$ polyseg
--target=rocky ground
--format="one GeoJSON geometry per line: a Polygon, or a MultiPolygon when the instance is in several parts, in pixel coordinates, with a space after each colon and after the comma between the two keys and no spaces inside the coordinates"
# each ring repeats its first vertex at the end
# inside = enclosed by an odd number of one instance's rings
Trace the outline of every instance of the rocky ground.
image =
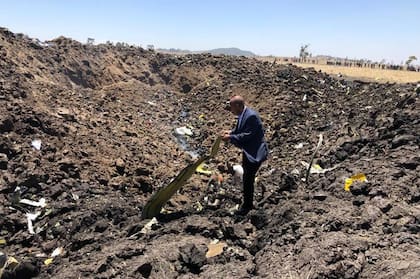
{"type": "Polygon", "coordinates": [[[381,84],[337,79],[312,69],[304,69],[289,65],[275,65],[249,58],[201,55],[172,56],[129,46],[87,45],[62,37],[49,42],[40,42],[0,28],[0,252],[19,261],[5,268],[2,278],[338,278],[420,278],[420,203],[419,174],[420,90],[416,84],[381,84]],[[240,151],[229,145],[223,145],[217,157],[207,163],[214,176],[197,174],[173,197],[155,223],[145,227],[150,220],[141,220],[142,207],[156,190],[165,185],[197,155],[205,153],[220,132],[235,126],[235,119],[226,109],[226,102],[232,94],[244,95],[250,106],[261,112],[270,148],[270,158],[260,169],[255,193],[257,208],[244,217],[233,214],[235,206],[241,202],[241,187],[233,182],[231,167],[241,161],[240,151]],[[306,169],[300,161],[309,162],[321,133],[324,139],[313,161],[319,173],[312,173],[305,182],[306,169]],[[367,182],[354,182],[349,191],[344,190],[344,179],[358,173],[365,173],[367,182]],[[191,128],[193,135],[180,142],[174,135],[175,128],[183,126],[191,128]],[[21,199],[37,200],[46,199],[46,207],[37,207],[21,203],[21,199]],[[27,213],[37,213],[31,234],[28,228],[27,213]],[[59,247],[63,250],[58,256],[51,257],[51,253],[59,247]]]}

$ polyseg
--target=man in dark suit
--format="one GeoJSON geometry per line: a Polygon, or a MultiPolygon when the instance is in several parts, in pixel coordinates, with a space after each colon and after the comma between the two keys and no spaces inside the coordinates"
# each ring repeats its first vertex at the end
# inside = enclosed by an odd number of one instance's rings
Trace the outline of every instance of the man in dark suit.
{"type": "Polygon", "coordinates": [[[230,109],[232,113],[238,116],[238,121],[236,127],[231,132],[226,132],[222,135],[222,139],[226,142],[230,142],[237,147],[242,149],[242,166],[244,171],[243,178],[243,187],[244,201],[238,213],[245,215],[253,208],[253,197],[255,176],[263,161],[267,160],[268,152],[267,144],[264,138],[264,131],[261,120],[257,112],[246,106],[244,100],[241,96],[235,95],[230,100],[230,109]]]}

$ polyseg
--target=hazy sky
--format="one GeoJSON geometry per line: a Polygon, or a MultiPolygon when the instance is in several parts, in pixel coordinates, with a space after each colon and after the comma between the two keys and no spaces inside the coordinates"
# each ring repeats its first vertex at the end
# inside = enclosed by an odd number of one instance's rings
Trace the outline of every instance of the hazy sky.
{"type": "Polygon", "coordinates": [[[309,51],[315,55],[322,54],[352,58],[365,58],[379,61],[383,59],[398,64],[410,55],[414,55],[420,60],[420,0],[353,0],[349,1],[309,0],[280,0],[276,1],[218,0],[149,0],[145,1],[123,0],[118,1],[98,0],[0,0],[0,26],[44,40],[52,39],[61,35],[85,42],[87,37],[95,38],[97,42],[118,41],[145,46],[151,44],[158,48],[177,48],[193,50],[203,50],[222,47],[237,47],[262,55],[297,56],[300,45],[310,43],[309,51]]]}

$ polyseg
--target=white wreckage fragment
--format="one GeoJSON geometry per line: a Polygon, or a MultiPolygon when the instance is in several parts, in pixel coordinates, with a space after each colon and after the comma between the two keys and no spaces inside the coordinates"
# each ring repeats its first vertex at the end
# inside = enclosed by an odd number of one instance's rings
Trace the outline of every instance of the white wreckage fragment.
{"type": "MultiPolygon", "coordinates": [[[[339,166],[333,166],[335,167],[323,169],[322,167],[317,164],[313,164],[311,167],[310,172],[310,174],[323,174],[327,172],[331,171],[338,167],[339,166]]],[[[306,170],[309,166],[309,163],[305,162],[306,161],[301,161],[302,166],[306,167],[305,168],[306,170]]]]}
{"type": "Polygon", "coordinates": [[[33,213],[26,213],[27,220],[28,226],[28,230],[30,234],[35,234],[33,227],[33,223],[32,222],[36,220],[36,218],[42,213],[40,212],[37,212],[33,213]]]}
{"type": "Polygon", "coordinates": [[[51,257],[53,258],[60,255],[64,252],[64,248],[62,247],[58,247],[52,252],[51,257]]]}
{"type": "Polygon", "coordinates": [[[143,229],[139,232],[143,234],[147,234],[151,232],[152,230],[153,225],[158,224],[158,222],[156,218],[154,217],[142,228],[143,229]]]}
{"type": "Polygon", "coordinates": [[[19,203],[20,203],[36,207],[39,207],[44,208],[46,205],[46,200],[45,198],[41,198],[38,202],[27,199],[20,199],[19,203]]]}
{"type": "Polygon", "coordinates": [[[235,165],[231,168],[233,168],[234,175],[233,176],[233,182],[235,185],[239,185],[243,181],[243,177],[244,171],[242,166],[240,165],[235,165]]]}
{"type": "Polygon", "coordinates": [[[41,144],[42,144],[41,140],[37,139],[33,140],[32,140],[31,144],[33,148],[34,147],[36,150],[40,150],[41,148],[41,144]]]}
{"type": "Polygon", "coordinates": [[[192,130],[184,126],[182,127],[176,128],[175,130],[175,134],[179,136],[192,136],[193,134],[192,130]]]}
{"type": "Polygon", "coordinates": [[[303,148],[304,144],[305,143],[301,143],[297,144],[293,146],[295,149],[299,149],[303,148]]]}

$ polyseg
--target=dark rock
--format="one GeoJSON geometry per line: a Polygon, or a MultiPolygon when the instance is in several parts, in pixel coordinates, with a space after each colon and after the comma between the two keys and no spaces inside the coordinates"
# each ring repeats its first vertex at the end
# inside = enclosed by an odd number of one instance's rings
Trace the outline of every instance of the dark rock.
{"type": "Polygon", "coordinates": [[[420,158],[418,157],[414,158],[408,159],[407,160],[398,164],[398,166],[402,168],[411,170],[415,170],[419,164],[420,158]]]}
{"type": "Polygon", "coordinates": [[[278,192],[287,191],[291,191],[297,189],[297,183],[295,179],[292,175],[286,173],[282,173],[281,176],[281,184],[280,182],[279,187],[277,190],[278,192]]]}
{"type": "Polygon", "coordinates": [[[2,153],[0,153],[0,170],[6,170],[7,168],[8,162],[8,158],[6,154],[2,153]]]}
{"type": "Polygon", "coordinates": [[[391,144],[391,148],[396,148],[400,146],[408,144],[409,142],[413,142],[416,141],[416,137],[413,135],[398,135],[392,140],[391,144]]]}
{"type": "Polygon", "coordinates": [[[201,216],[191,216],[191,218],[187,219],[186,223],[185,232],[192,235],[199,234],[209,238],[211,237],[213,238],[217,236],[217,231],[220,227],[218,225],[201,216]]]}
{"type": "Polygon", "coordinates": [[[348,157],[348,153],[347,152],[343,150],[340,150],[336,152],[335,155],[338,161],[343,161],[348,157]]]}
{"type": "Polygon", "coordinates": [[[418,235],[420,232],[420,225],[418,224],[408,224],[407,226],[406,224],[407,230],[407,231],[413,234],[418,235]]]}
{"type": "Polygon", "coordinates": [[[355,197],[355,198],[352,203],[354,204],[352,205],[359,206],[360,206],[364,204],[365,202],[363,197],[359,196],[357,197],[355,197]]]}
{"type": "Polygon", "coordinates": [[[376,186],[378,185],[373,185],[368,194],[369,197],[373,197],[378,196],[387,197],[388,195],[387,191],[381,187],[376,186]]]}
{"type": "Polygon", "coordinates": [[[139,256],[144,255],[145,249],[146,248],[142,247],[140,248],[129,248],[120,252],[116,255],[117,257],[125,260],[130,259],[134,257],[138,257],[139,256]]]}
{"type": "Polygon", "coordinates": [[[241,237],[237,235],[235,231],[235,227],[231,225],[222,224],[222,228],[221,229],[223,233],[225,238],[227,239],[236,240],[240,238],[241,237]]]}
{"type": "Polygon", "coordinates": [[[97,222],[95,226],[95,232],[99,232],[101,233],[105,231],[108,227],[109,226],[108,222],[104,220],[101,220],[97,222]]]}
{"type": "Polygon", "coordinates": [[[420,200],[420,193],[418,192],[416,192],[412,194],[410,201],[410,203],[418,203],[420,200]]]}
{"type": "Polygon", "coordinates": [[[29,124],[31,126],[37,128],[35,127],[40,127],[42,125],[38,117],[34,116],[31,116],[26,119],[25,118],[25,122],[29,124]]]}
{"type": "Polygon", "coordinates": [[[96,272],[99,273],[105,272],[106,271],[108,267],[107,263],[101,263],[96,272]]]}
{"type": "Polygon", "coordinates": [[[102,262],[99,266],[96,272],[98,273],[102,273],[109,269],[109,268],[112,264],[113,259],[114,261],[114,256],[108,256],[105,261],[102,262]]]}
{"type": "Polygon", "coordinates": [[[185,93],[189,93],[192,89],[191,85],[189,84],[184,84],[182,87],[182,92],[185,93]]]}
{"type": "Polygon", "coordinates": [[[344,143],[342,147],[345,152],[350,153],[352,151],[353,145],[352,143],[348,142],[346,143],[344,143]]]}
{"type": "Polygon", "coordinates": [[[253,242],[250,248],[249,249],[250,254],[255,256],[259,251],[260,251],[266,246],[267,242],[263,237],[257,237],[253,242]]]}
{"type": "Polygon", "coordinates": [[[372,202],[384,213],[388,212],[392,207],[392,205],[390,201],[381,197],[376,197],[372,199],[372,202]]]}
{"type": "Polygon", "coordinates": [[[357,223],[356,229],[361,230],[359,229],[368,230],[371,228],[371,224],[370,222],[366,220],[362,220],[361,222],[357,223]]]}
{"type": "Polygon", "coordinates": [[[194,274],[199,274],[201,271],[201,267],[202,267],[206,264],[207,260],[205,255],[206,253],[203,248],[202,250],[198,249],[196,245],[192,244],[188,244],[181,247],[180,246],[179,253],[179,259],[183,267],[183,271],[186,272],[190,272],[194,274]]]}
{"type": "Polygon", "coordinates": [[[153,190],[153,182],[152,178],[151,178],[147,176],[142,176],[135,178],[136,184],[137,182],[138,188],[142,191],[140,192],[147,193],[151,193],[153,190]]]}
{"type": "Polygon", "coordinates": [[[52,252],[57,246],[57,242],[56,240],[52,240],[50,241],[46,241],[41,244],[41,246],[44,252],[52,252]]]}
{"type": "Polygon", "coordinates": [[[87,236],[82,237],[80,236],[76,236],[75,238],[74,236],[70,249],[71,251],[75,251],[80,249],[85,246],[89,244],[91,244],[95,242],[95,240],[93,237],[87,236]]]}
{"type": "Polygon", "coordinates": [[[262,209],[255,212],[252,212],[250,215],[251,224],[253,225],[259,230],[263,228],[268,224],[268,220],[267,216],[264,211],[262,209]]]}
{"type": "Polygon", "coordinates": [[[136,269],[136,273],[140,273],[141,274],[143,278],[149,278],[151,274],[153,268],[151,263],[145,263],[141,265],[136,269]]]}
{"type": "Polygon", "coordinates": [[[13,119],[9,117],[10,118],[3,119],[0,123],[0,133],[4,133],[9,132],[13,130],[13,119]]]}
{"type": "Polygon", "coordinates": [[[37,174],[33,173],[35,174],[30,174],[27,178],[20,182],[20,186],[24,186],[30,188],[38,188],[40,187],[40,183],[45,183],[48,179],[48,175],[46,174],[37,174]]]}
{"type": "Polygon", "coordinates": [[[69,159],[65,158],[58,162],[59,168],[62,171],[68,174],[70,177],[75,178],[79,178],[80,174],[80,171],[74,162],[73,162],[69,159]]]}
{"type": "Polygon", "coordinates": [[[61,184],[54,184],[56,185],[51,185],[49,188],[51,198],[55,199],[59,197],[65,190],[65,187],[61,184]]]}
{"type": "Polygon", "coordinates": [[[351,185],[350,190],[350,191],[353,195],[357,196],[358,195],[362,195],[367,196],[370,192],[371,184],[368,182],[355,182],[351,185]]]}
{"type": "Polygon", "coordinates": [[[135,174],[139,176],[147,176],[151,174],[152,172],[153,171],[149,169],[144,167],[139,167],[135,170],[135,174]]]}

